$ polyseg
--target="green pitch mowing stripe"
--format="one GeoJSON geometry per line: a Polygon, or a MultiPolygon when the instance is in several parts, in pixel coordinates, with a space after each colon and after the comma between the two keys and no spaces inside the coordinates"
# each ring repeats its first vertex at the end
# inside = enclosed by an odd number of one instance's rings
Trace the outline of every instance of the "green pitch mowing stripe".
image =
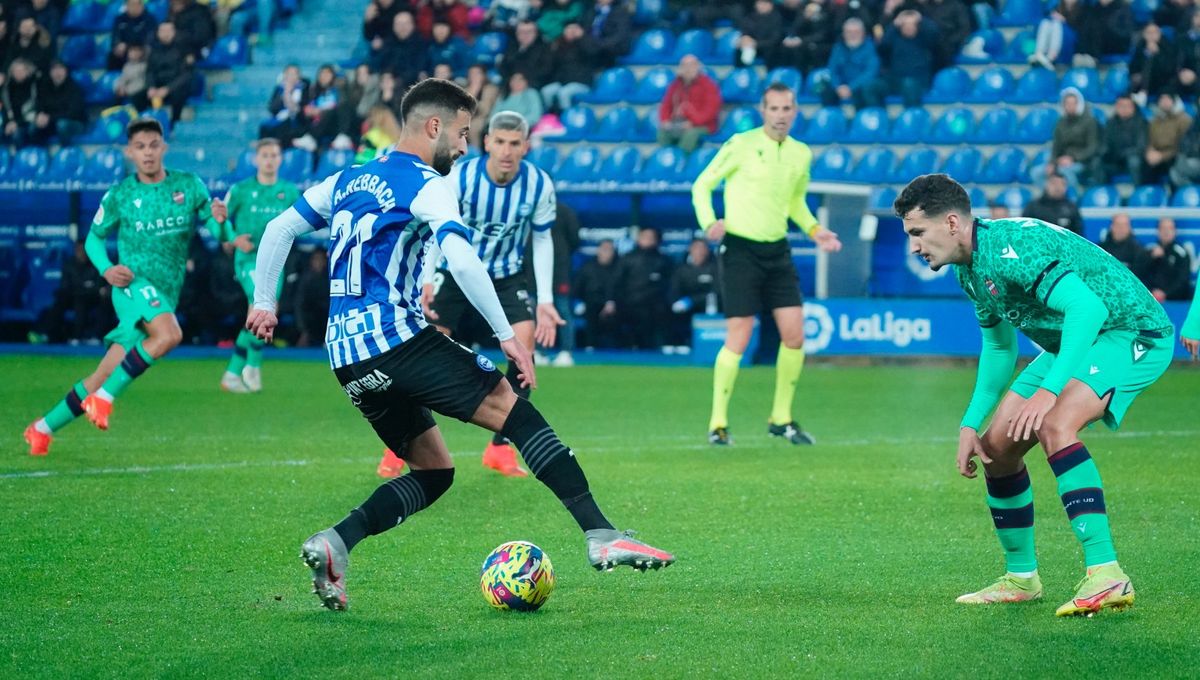
{"type": "Polygon", "coordinates": [[[478,466],[487,436],[470,426],[440,419],[459,468],[455,485],[442,500],[398,529],[363,543],[350,558],[350,611],[339,615],[319,608],[296,554],[307,535],[339,519],[378,485],[373,471],[382,447],[321,364],[266,362],[262,395],[228,395],[217,390],[222,361],[164,361],[124,395],[105,434],[80,421],[59,434],[48,458],[30,458],[20,431],[93,365],[81,359],[0,357],[0,431],[6,432],[0,469],[0,525],[4,542],[0,677],[491,677],[902,676],[1055,677],[1083,673],[1106,677],[1190,677],[1200,661],[1193,633],[1200,626],[1196,518],[1200,513],[1195,408],[1200,372],[1176,368],[1138,400],[1120,434],[1094,429],[1084,436],[1102,472],[1117,548],[1139,594],[1134,609],[1089,620],[1056,620],[1053,615],[1081,574],[1082,556],[1060,509],[1052,475],[1037,450],[1030,457],[1045,601],[1019,607],[965,608],[952,600],[998,576],[1003,562],[982,499],[981,480],[965,481],[953,470],[957,425],[974,377],[969,369],[807,367],[797,397],[797,416],[821,443],[794,448],[765,434],[775,374],[769,369],[744,369],[731,405],[732,449],[704,445],[711,373],[702,369],[603,368],[542,369],[535,400],[585,467],[597,497],[614,522],[679,555],[678,564],[658,573],[592,572],[573,521],[536,480],[499,478],[478,466]],[[495,613],[478,594],[479,564],[495,545],[520,538],[546,549],[557,569],[558,587],[544,608],[533,615],[495,613]]]}

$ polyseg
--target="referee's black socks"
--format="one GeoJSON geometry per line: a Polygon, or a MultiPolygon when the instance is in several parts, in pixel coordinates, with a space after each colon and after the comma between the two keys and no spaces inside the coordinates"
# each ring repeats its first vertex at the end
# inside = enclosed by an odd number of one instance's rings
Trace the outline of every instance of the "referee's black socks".
{"type": "Polygon", "coordinates": [[[365,537],[382,533],[398,525],[410,516],[434,503],[453,484],[454,468],[448,469],[412,470],[407,474],[389,481],[378,487],[368,499],[334,527],[349,551],[365,537]]]}
{"type": "MultiPolygon", "coordinates": [[[[522,387],[520,383],[519,373],[519,369],[514,362],[508,360],[505,375],[506,378],[510,384],[517,396],[525,399],[529,399],[531,391],[528,386],[522,387]]],[[[509,439],[504,435],[499,432],[493,434],[492,443],[498,445],[509,443],[509,439]]]]}
{"type": "Polygon", "coordinates": [[[554,492],[584,531],[613,528],[598,507],[591,495],[586,477],[570,449],[565,446],[541,414],[528,400],[518,397],[500,433],[507,438],[517,447],[529,468],[537,478],[554,492]]]}

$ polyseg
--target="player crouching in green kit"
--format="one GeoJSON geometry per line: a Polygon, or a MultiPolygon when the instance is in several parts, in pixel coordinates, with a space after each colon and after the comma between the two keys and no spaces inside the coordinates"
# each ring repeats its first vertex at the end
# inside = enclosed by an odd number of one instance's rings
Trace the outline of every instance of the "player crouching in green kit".
{"type": "Polygon", "coordinates": [[[1157,380],[1172,362],[1174,329],[1163,308],[1125,266],[1095,244],[1064,229],[1032,218],[973,220],[968,193],[946,174],[916,177],[895,200],[894,210],[903,221],[911,252],[925,259],[933,271],[952,264],[959,283],[974,304],[983,337],[976,387],[961,423],[957,462],[961,475],[976,477],[976,455],[983,461],[988,507],[1006,557],[1007,572],[991,586],[957,598],[961,604],[986,604],[1034,600],[1043,596],[1034,545],[1033,498],[1024,456],[1038,442],[1048,457],[1069,522],[1084,551],[1086,573],[1072,598],[1056,610],[1058,616],[1088,614],[1132,605],[1135,590],[1118,563],[1109,526],[1102,483],[1097,467],[1077,433],[1099,419],[1115,430],[1135,397],[1157,380]],[[1017,357],[1017,329],[1045,350],[1008,385],[1017,357]],[[994,407],[991,423],[982,436],[976,433],[994,407]]]}
{"type": "MultiPolygon", "coordinates": [[[[225,198],[229,217],[224,224],[224,231],[221,237],[234,252],[235,277],[246,294],[249,306],[254,301],[254,276],[258,245],[268,222],[292,205],[300,196],[298,186],[280,179],[278,173],[282,158],[282,149],[279,140],[268,138],[257,141],[255,158],[256,176],[240,181],[231,187],[225,198]]],[[[235,393],[259,392],[262,388],[261,369],[264,343],[247,330],[242,329],[237,337],[234,352],[221,381],[222,389],[235,393]]],[[[283,280],[281,276],[276,297],[280,296],[283,280]]]]}
{"type": "Polygon", "coordinates": [[[85,243],[86,254],[112,287],[112,299],[119,325],[104,338],[109,349],[94,372],[79,382],[45,416],[27,427],[24,434],[32,455],[47,455],[53,434],[84,413],[100,430],[107,430],[114,400],[143,372],[179,344],[183,336],[174,312],[184,280],[189,247],[199,217],[213,234],[221,233],[221,224],[227,218],[224,202],[210,199],[206,186],[195,174],[165,169],[162,161],[167,149],[161,124],[153,119],[136,119],[128,125],[125,155],[137,171],[105,192],[85,243]],[[119,263],[114,264],[107,255],[106,238],[115,231],[118,242],[119,263]]]}

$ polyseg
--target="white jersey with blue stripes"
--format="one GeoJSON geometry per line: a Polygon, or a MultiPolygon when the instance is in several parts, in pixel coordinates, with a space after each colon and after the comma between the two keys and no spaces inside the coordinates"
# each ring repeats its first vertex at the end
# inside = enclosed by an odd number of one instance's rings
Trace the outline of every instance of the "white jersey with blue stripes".
{"type": "Polygon", "coordinates": [[[440,243],[450,232],[471,239],[459,212],[454,193],[447,179],[414,155],[394,151],[365,164],[339,172],[306,191],[293,208],[315,229],[329,224],[330,307],[325,342],[333,369],[375,357],[407,341],[427,325],[419,298],[425,254],[432,236],[440,243]]]}
{"type": "Polygon", "coordinates": [[[557,207],[553,182],[548,174],[528,161],[522,161],[514,178],[505,185],[496,185],[488,175],[486,169],[487,155],[454,165],[448,178],[458,198],[461,212],[471,234],[471,242],[492,279],[500,279],[518,274],[522,271],[531,230],[542,232],[550,229],[555,222],[557,207]]]}

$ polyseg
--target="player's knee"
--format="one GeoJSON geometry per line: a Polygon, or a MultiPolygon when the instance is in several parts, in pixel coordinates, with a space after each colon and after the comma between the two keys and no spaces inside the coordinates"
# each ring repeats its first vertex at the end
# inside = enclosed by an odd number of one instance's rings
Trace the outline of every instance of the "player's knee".
{"type": "Polygon", "coordinates": [[[1047,455],[1051,455],[1074,442],[1077,435],[1077,429],[1063,418],[1051,415],[1046,416],[1041,426],[1036,431],[1038,439],[1047,455]]]}
{"type": "Polygon", "coordinates": [[[788,349],[793,350],[799,350],[803,348],[804,342],[803,336],[802,335],[798,337],[790,337],[781,339],[782,344],[788,349]]]}

